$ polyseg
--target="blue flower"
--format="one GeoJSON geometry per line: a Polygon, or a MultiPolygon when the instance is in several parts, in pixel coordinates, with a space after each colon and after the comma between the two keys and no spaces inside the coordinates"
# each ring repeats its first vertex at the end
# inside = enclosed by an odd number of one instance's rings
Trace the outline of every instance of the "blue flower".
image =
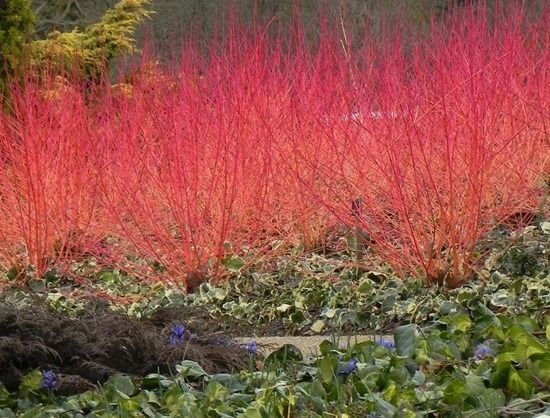
{"type": "Polygon", "coordinates": [[[395,346],[394,342],[387,340],[379,339],[381,340],[377,340],[376,343],[381,346],[382,346],[387,349],[390,350],[395,348],[395,346]]]}
{"type": "Polygon", "coordinates": [[[356,371],[357,367],[358,360],[354,357],[353,357],[344,365],[340,364],[340,369],[338,372],[339,375],[348,376],[356,371]]]}
{"type": "Polygon", "coordinates": [[[479,361],[484,359],[487,357],[491,357],[492,355],[492,350],[488,342],[484,343],[479,343],[476,347],[475,351],[474,352],[474,359],[479,361]]]}
{"type": "Polygon", "coordinates": [[[185,330],[186,330],[185,326],[179,324],[174,326],[173,325],[169,338],[169,344],[172,345],[181,345],[183,342],[185,338],[185,330]]]}
{"type": "Polygon", "coordinates": [[[248,352],[248,353],[252,355],[256,355],[257,353],[257,345],[255,341],[250,341],[252,342],[247,342],[244,346],[248,352]]]}
{"type": "Polygon", "coordinates": [[[42,372],[42,379],[41,388],[43,389],[54,390],[56,387],[58,383],[58,379],[56,375],[53,371],[49,370],[46,370],[42,372]]]}

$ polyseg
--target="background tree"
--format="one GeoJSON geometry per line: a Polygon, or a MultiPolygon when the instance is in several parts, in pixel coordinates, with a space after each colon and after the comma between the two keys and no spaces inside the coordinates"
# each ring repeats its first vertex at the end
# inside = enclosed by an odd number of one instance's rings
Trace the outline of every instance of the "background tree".
{"type": "MultiPolygon", "coordinates": [[[[46,65],[57,70],[78,68],[84,76],[96,76],[100,71],[104,63],[107,63],[119,54],[132,53],[135,49],[135,40],[134,33],[137,26],[151,14],[148,10],[149,0],[122,0],[106,11],[98,22],[90,24],[83,28],[75,27],[71,31],[61,32],[55,29],[49,33],[46,39],[34,40],[35,32],[35,15],[32,10],[30,0],[0,0],[0,59],[3,64],[0,73],[0,95],[5,96],[6,77],[17,75],[19,68],[39,70],[46,65]]],[[[65,1],[63,16],[61,20],[69,18],[74,7],[80,9],[79,3],[74,0],[65,1]]],[[[45,2],[37,11],[43,10],[50,2],[45,2]]]]}
{"type": "Polygon", "coordinates": [[[30,0],[0,0],[0,98],[4,89],[4,81],[6,72],[13,73],[17,68],[18,64],[21,60],[25,45],[31,40],[34,31],[35,17],[31,9],[30,0]]]}
{"type": "Polygon", "coordinates": [[[47,39],[34,41],[30,45],[32,59],[34,64],[39,66],[45,63],[57,63],[73,69],[75,63],[81,68],[87,76],[95,76],[99,74],[104,63],[107,63],[120,54],[131,53],[135,51],[135,45],[134,32],[136,28],[142,21],[150,16],[150,12],[146,8],[150,0],[121,0],[112,8],[107,10],[99,22],[91,24],[83,29],[76,28],[68,32],[53,31],[49,34],[47,39]]]}

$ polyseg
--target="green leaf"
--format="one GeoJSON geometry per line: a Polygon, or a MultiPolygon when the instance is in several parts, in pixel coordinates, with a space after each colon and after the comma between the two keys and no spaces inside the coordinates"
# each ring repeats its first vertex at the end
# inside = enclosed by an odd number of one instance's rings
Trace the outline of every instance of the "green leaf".
{"type": "Polygon", "coordinates": [[[332,308],[330,309],[328,309],[325,314],[326,318],[330,319],[334,317],[336,313],[336,309],[332,308]]]}
{"type": "Polygon", "coordinates": [[[478,398],[481,407],[487,409],[494,414],[498,412],[498,409],[504,407],[506,403],[506,398],[502,390],[498,390],[489,388],[479,395],[478,398]]]}
{"type": "Polygon", "coordinates": [[[280,305],[275,309],[280,312],[286,312],[290,307],[291,309],[291,305],[284,303],[280,305]]]}
{"type": "Polygon", "coordinates": [[[334,378],[337,365],[336,359],[330,356],[325,356],[320,360],[319,364],[319,368],[322,381],[325,383],[331,382],[334,378]]]}
{"type": "Polygon", "coordinates": [[[20,273],[18,269],[15,267],[11,267],[6,274],[6,275],[9,280],[14,280],[18,277],[20,273]]]}
{"type": "Polygon", "coordinates": [[[233,271],[238,271],[245,265],[245,261],[240,257],[230,255],[223,258],[222,263],[224,266],[228,268],[228,270],[233,271]]]}
{"type": "Polygon", "coordinates": [[[462,380],[453,380],[446,386],[444,391],[445,395],[445,400],[447,403],[458,404],[462,403],[467,396],[465,389],[465,382],[462,380]]]}
{"type": "Polygon", "coordinates": [[[208,375],[200,365],[196,362],[188,360],[184,360],[178,365],[176,365],[176,369],[179,374],[183,377],[200,377],[208,375]]]}
{"type": "Polygon", "coordinates": [[[389,418],[394,417],[397,411],[397,409],[391,404],[383,399],[377,394],[373,394],[373,396],[376,402],[377,406],[377,411],[382,417],[389,418]]]}
{"type": "Polygon", "coordinates": [[[16,418],[16,416],[14,412],[11,409],[7,408],[2,408],[4,409],[0,409],[0,417],[3,418],[16,418]]]}
{"type": "Polygon", "coordinates": [[[166,388],[170,387],[173,383],[171,380],[164,376],[159,374],[154,373],[152,374],[148,374],[141,382],[141,388],[146,389],[155,389],[166,388]]]}
{"type": "Polygon", "coordinates": [[[45,280],[37,279],[31,279],[33,280],[29,280],[28,285],[32,292],[39,293],[40,293],[44,292],[46,285],[44,281],[45,280]]]}
{"type": "Polygon", "coordinates": [[[59,278],[57,270],[54,268],[52,268],[45,272],[42,278],[43,279],[45,283],[52,283],[58,280],[59,278]]]}
{"type": "Polygon", "coordinates": [[[494,293],[495,294],[490,295],[490,301],[492,305],[499,307],[506,307],[510,305],[511,305],[512,301],[511,300],[511,296],[507,289],[501,289],[494,293]]]}
{"type": "Polygon", "coordinates": [[[420,370],[417,370],[413,376],[412,380],[415,385],[417,386],[421,386],[425,383],[426,379],[426,377],[424,373],[420,370]]]}
{"type": "Polygon", "coordinates": [[[395,330],[394,338],[396,349],[397,355],[405,357],[412,358],[415,350],[416,344],[416,325],[412,324],[401,326],[395,330]]]}
{"type": "Polygon", "coordinates": [[[532,369],[534,374],[543,382],[547,385],[550,385],[550,352],[547,352],[543,354],[535,354],[530,358],[533,362],[533,367],[532,369]]]}
{"type": "Polygon", "coordinates": [[[483,393],[487,389],[481,377],[476,375],[467,375],[465,380],[464,391],[467,394],[471,396],[477,396],[483,393]]]}
{"type": "Polygon", "coordinates": [[[39,390],[41,387],[43,377],[41,370],[34,370],[23,377],[19,386],[19,390],[23,393],[27,393],[39,390]]]}
{"type": "Polygon", "coordinates": [[[527,397],[531,395],[533,388],[533,383],[526,379],[525,373],[521,373],[515,370],[511,369],[508,377],[507,388],[511,391],[517,395],[521,397],[527,397]]]}
{"type": "Polygon", "coordinates": [[[276,365],[281,365],[287,363],[287,362],[300,361],[304,358],[301,352],[295,345],[289,344],[285,344],[275,351],[274,351],[265,359],[264,364],[266,366],[273,364],[276,365]]]}
{"type": "Polygon", "coordinates": [[[214,403],[216,401],[223,401],[229,394],[229,390],[224,386],[218,382],[212,380],[208,385],[205,391],[206,397],[210,403],[214,403]]]}
{"type": "Polygon", "coordinates": [[[465,332],[469,330],[472,324],[472,322],[469,316],[462,314],[456,316],[452,318],[452,324],[458,331],[465,332]]]}
{"type": "Polygon", "coordinates": [[[257,408],[258,407],[250,407],[246,409],[246,410],[241,416],[241,417],[246,418],[262,418],[262,414],[261,413],[257,408]]]}
{"type": "Polygon", "coordinates": [[[371,280],[369,279],[362,279],[357,289],[357,292],[361,294],[370,294],[372,293],[373,285],[371,280]]]}
{"type": "Polygon", "coordinates": [[[323,320],[317,320],[312,324],[310,328],[313,332],[317,333],[321,333],[325,326],[325,324],[323,320]]]}
{"type": "Polygon", "coordinates": [[[402,365],[398,365],[396,366],[391,368],[390,373],[389,371],[388,377],[400,385],[404,385],[410,377],[410,374],[406,367],[402,365]]]}
{"type": "Polygon", "coordinates": [[[394,401],[398,392],[397,385],[395,382],[391,381],[390,382],[383,391],[382,394],[384,399],[390,402],[394,401]]]}
{"type": "Polygon", "coordinates": [[[300,324],[304,322],[306,318],[305,317],[303,312],[302,311],[298,311],[296,312],[295,312],[290,315],[290,319],[293,324],[300,324]]]}
{"type": "Polygon", "coordinates": [[[112,271],[103,271],[100,275],[100,280],[107,282],[116,283],[119,276],[112,271]]]}
{"type": "Polygon", "coordinates": [[[130,377],[117,374],[112,376],[105,385],[106,391],[110,386],[119,393],[128,396],[132,396],[135,390],[135,387],[130,377]]]}
{"type": "Polygon", "coordinates": [[[330,341],[325,339],[325,340],[322,341],[319,346],[321,355],[326,356],[334,349],[336,348],[334,344],[330,341]]]}

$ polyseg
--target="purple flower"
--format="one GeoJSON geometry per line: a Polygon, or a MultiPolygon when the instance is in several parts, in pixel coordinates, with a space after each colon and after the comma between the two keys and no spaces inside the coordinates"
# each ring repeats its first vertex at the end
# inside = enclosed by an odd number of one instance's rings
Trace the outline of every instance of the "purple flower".
{"type": "Polygon", "coordinates": [[[169,344],[174,346],[177,345],[181,345],[183,342],[185,338],[185,330],[186,330],[185,326],[184,326],[180,324],[173,326],[169,337],[169,344]]]}
{"type": "Polygon", "coordinates": [[[356,371],[357,367],[358,360],[354,357],[353,356],[345,365],[341,364],[340,365],[340,369],[338,372],[339,375],[348,376],[356,371]]]}
{"type": "Polygon", "coordinates": [[[394,342],[387,340],[386,340],[381,339],[376,341],[377,344],[389,350],[396,348],[394,342]]]}
{"type": "Polygon", "coordinates": [[[46,370],[42,372],[42,379],[41,388],[43,389],[54,390],[56,387],[58,383],[58,379],[56,375],[53,371],[49,370],[46,370]]]}
{"type": "Polygon", "coordinates": [[[257,345],[255,341],[250,341],[252,342],[247,342],[244,346],[248,352],[248,353],[252,355],[256,355],[257,353],[257,345]]]}
{"type": "Polygon", "coordinates": [[[492,350],[488,342],[484,342],[486,343],[479,343],[476,347],[476,348],[474,352],[474,359],[479,361],[492,356],[492,350]]]}

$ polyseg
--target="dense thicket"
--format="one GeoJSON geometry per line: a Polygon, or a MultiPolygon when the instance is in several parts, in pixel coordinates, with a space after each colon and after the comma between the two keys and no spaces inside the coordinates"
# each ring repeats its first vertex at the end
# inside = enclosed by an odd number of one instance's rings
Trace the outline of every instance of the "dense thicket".
{"type": "Polygon", "coordinates": [[[542,178],[548,175],[548,49],[545,43],[550,8],[534,21],[517,5],[494,10],[482,4],[453,11],[444,22],[435,22],[421,39],[406,29],[384,30],[380,36],[365,28],[366,43],[354,44],[341,25],[325,25],[316,45],[307,43],[302,25],[269,37],[269,23],[250,28],[233,23],[221,41],[212,40],[206,57],[199,40],[187,42],[182,58],[164,65],[145,57],[135,72],[116,85],[93,86],[54,77],[35,80],[14,93],[14,115],[0,116],[0,145],[3,160],[0,169],[0,266],[24,278],[29,270],[40,275],[59,265],[74,273],[75,265],[95,254],[97,261],[129,270],[143,277],[189,282],[194,273],[221,277],[224,265],[237,270],[246,262],[264,262],[285,253],[298,254],[318,248],[318,243],[342,224],[366,232],[370,258],[361,260],[365,268],[389,266],[402,277],[419,276],[430,282],[445,282],[455,285],[471,279],[479,269],[481,242],[496,226],[523,214],[549,213],[543,206],[547,192],[542,178]]]}

